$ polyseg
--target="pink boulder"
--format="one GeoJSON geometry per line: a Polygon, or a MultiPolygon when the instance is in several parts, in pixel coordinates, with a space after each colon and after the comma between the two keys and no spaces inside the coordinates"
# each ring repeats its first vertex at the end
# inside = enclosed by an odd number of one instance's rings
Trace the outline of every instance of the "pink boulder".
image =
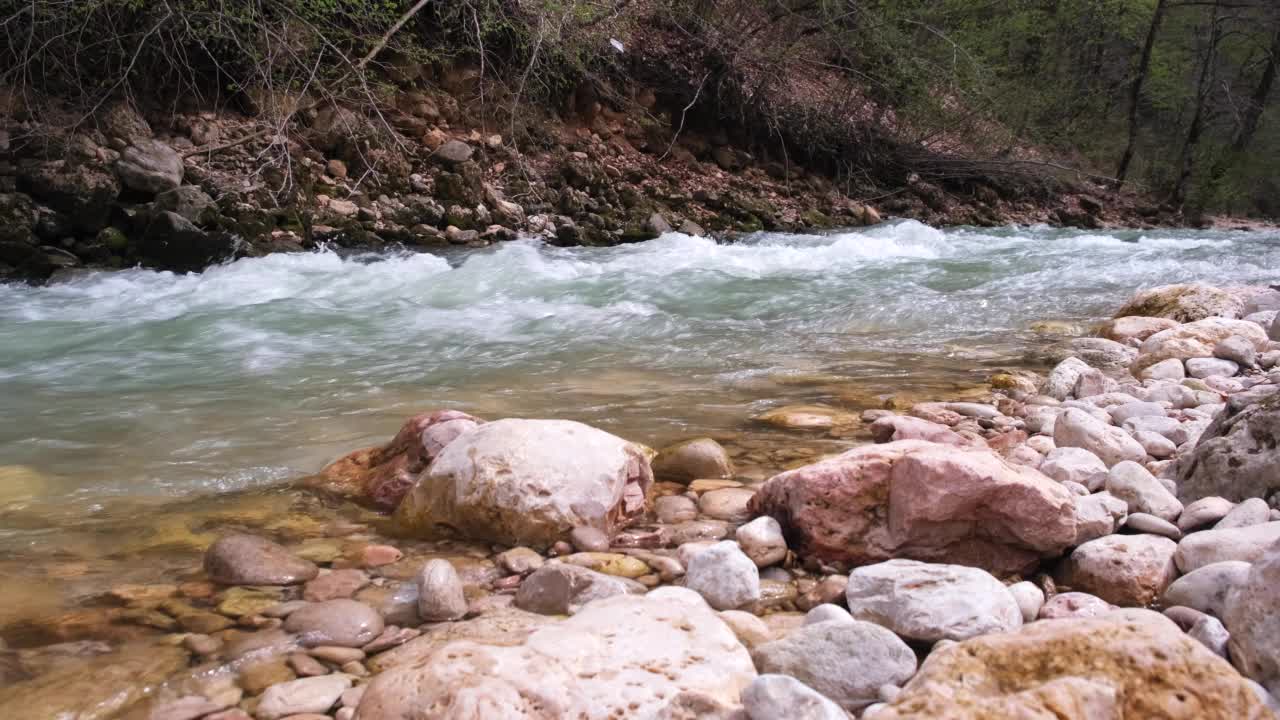
{"type": "Polygon", "coordinates": [[[305,486],[325,491],[385,510],[395,509],[414,483],[417,477],[443,448],[460,434],[485,422],[461,411],[442,410],[417,415],[406,421],[392,441],[387,445],[357,450],[335,461],[316,474],[301,480],[305,486]]]}
{"type": "Polygon", "coordinates": [[[836,457],[780,474],[767,481],[751,502],[753,512],[773,516],[782,525],[790,547],[801,555],[856,566],[898,558],[976,566],[997,574],[1027,571],[1043,558],[1060,556],[1076,539],[1076,524],[1073,498],[1068,490],[1032,468],[1011,464],[986,448],[960,447],[916,440],[908,440],[856,448],[836,457]]]}
{"type": "Polygon", "coordinates": [[[882,443],[904,440],[923,440],[950,445],[965,445],[969,444],[965,438],[944,425],[916,417],[896,415],[890,415],[878,419],[871,424],[870,429],[875,442],[882,443]]]}

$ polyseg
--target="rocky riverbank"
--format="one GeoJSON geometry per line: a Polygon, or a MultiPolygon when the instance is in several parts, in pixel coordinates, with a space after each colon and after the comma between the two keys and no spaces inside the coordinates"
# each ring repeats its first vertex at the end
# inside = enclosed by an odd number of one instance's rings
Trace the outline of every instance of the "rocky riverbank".
{"type": "Polygon", "coordinates": [[[661,120],[654,89],[637,85],[609,103],[594,101],[564,113],[533,109],[524,121],[533,137],[516,144],[506,128],[484,123],[465,73],[451,73],[435,82],[407,79],[376,113],[292,97],[258,97],[252,113],[190,106],[143,113],[126,103],[105,106],[88,118],[50,98],[25,100],[0,88],[0,116],[14,119],[0,134],[0,279],[41,281],[77,268],[142,266],[189,272],[236,257],[336,246],[420,250],[449,246],[481,246],[525,235],[561,245],[612,245],[649,239],[672,230],[694,235],[870,225],[889,214],[934,224],[1003,225],[1041,223],[1088,228],[1172,226],[1190,222],[1171,209],[1130,196],[1107,196],[1105,187],[1084,185],[1032,194],[977,185],[959,194],[912,176],[894,190],[858,189],[787,160],[755,155],[726,133],[677,128],[661,120]]]}
{"type": "Polygon", "coordinates": [[[354,452],[300,483],[329,503],[377,509],[370,521],[327,523],[301,541],[268,518],[209,523],[203,567],[177,573],[172,584],[120,585],[60,628],[62,642],[3,651],[0,716],[152,720],[371,720],[432,717],[879,718],[1273,718],[1280,681],[1273,585],[1280,567],[1280,343],[1280,290],[1186,285],[1141,291],[1093,336],[1069,341],[1045,376],[1023,371],[997,373],[984,396],[855,413],[823,406],[786,406],[753,419],[794,433],[869,440],[836,456],[796,458],[789,469],[762,481],[741,475],[731,454],[712,438],[694,438],[655,450],[580,423],[558,420],[486,419],[451,410],[412,417],[387,445],[354,452]]]}

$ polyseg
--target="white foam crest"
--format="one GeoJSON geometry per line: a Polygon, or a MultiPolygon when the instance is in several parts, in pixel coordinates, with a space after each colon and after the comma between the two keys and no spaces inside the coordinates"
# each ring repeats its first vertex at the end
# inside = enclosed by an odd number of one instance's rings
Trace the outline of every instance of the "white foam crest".
{"type": "Polygon", "coordinates": [[[343,258],[330,251],[307,253],[274,254],[263,258],[246,258],[210,268],[202,273],[180,274],[137,269],[120,272],[95,272],[64,282],[28,290],[23,303],[13,309],[22,320],[98,321],[161,320],[198,312],[227,310],[294,298],[319,301],[371,295],[388,296],[420,282],[423,278],[449,271],[448,261],[434,255],[412,254],[383,257],[367,263],[361,258],[343,258]]]}

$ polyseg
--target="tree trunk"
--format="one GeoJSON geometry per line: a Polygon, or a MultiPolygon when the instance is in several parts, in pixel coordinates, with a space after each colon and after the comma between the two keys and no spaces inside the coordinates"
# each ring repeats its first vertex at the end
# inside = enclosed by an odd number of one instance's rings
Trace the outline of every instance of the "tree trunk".
{"type": "Polygon", "coordinates": [[[1196,102],[1192,119],[1179,157],[1180,174],[1171,195],[1171,201],[1176,205],[1181,205],[1185,199],[1187,186],[1193,172],[1195,149],[1203,133],[1205,104],[1212,86],[1217,48],[1221,38],[1220,2],[1215,1],[1211,23],[1210,41],[1202,63],[1197,87],[1196,102]]]}
{"type": "Polygon", "coordinates": [[[1264,109],[1277,75],[1277,66],[1280,61],[1280,15],[1278,15],[1269,53],[1263,73],[1247,107],[1244,112],[1241,124],[1233,141],[1232,150],[1236,153],[1242,153],[1248,148],[1258,127],[1264,109]]]}
{"type": "Polygon", "coordinates": [[[1137,74],[1130,89],[1128,116],[1128,134],[1126,146],[1116,173],[1116,190],[1123,186],[1135,149],[1137,133],[1137,119],[1142,92],[1148,73],[1153,49],[1166,9],[1166,0],[1158,0],[1144,45],[1137,74]]]}

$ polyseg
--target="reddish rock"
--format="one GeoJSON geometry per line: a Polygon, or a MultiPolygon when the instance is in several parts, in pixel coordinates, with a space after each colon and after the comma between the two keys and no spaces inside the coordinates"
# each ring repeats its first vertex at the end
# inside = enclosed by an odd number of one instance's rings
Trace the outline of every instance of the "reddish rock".
{"type": "Polygon", "coordinates": [[[877,420],[869,426],[875,443],[885,443],[903,440],[922,440],[950,445],[962,446],[968,444],[964,438],[944,425],[917,417],[890,415],[877,420]]]}
{"type": "Polygon", "coordinates": [[[770,515],[782,524],[789,546],[803,556],[857,566],[899,558],[977,566],[997,574],[1028,570],[1045,557],[1059,556],[1076,538],[1076,520],[1071,492],[1034,469],[1010,464],[986,448],[962,448],[921,441],[900,441],[886,444],[860,447],[829,459],[777,475],[764,484],[751,503],[753,512],[770,515]]]}
{"type": "Polygon", "coordinates": [[[360,563],[363,567],[372,568],[392,564],[403,558],[403,553],[397,548],[387,545],[369,545],[361,549],[360,556],[360,563]]]}
{"type": "Polygon", "coordinates": [[[394,509],[412,486],[418,475],[445,446],[460,434],[484,422],[461,411],[442,410],[415,416],[406,421],[392,441],[383,446],[357,450],[335,461],[316,474],[301,480],[304,485],[387,510],[394,509]]]}
{"type": "Polygon", "coordinates": [[[1038,614],[1038,619],[1088,618],[1104,615],[1114,609],[1110,604],[1098,597],[1082,592],[1068,592],[1055,595],[1045,602],[1038,614]]]}
{"type": "Polygon", "coordinates": [[[369,583],[369,576],[361,570],[355,569],[339,569],[320,575],[306,584],[303,593],[303,599],[312,602],[322,602],[328,600],[352,597],[356,592],[369,583]]]}

